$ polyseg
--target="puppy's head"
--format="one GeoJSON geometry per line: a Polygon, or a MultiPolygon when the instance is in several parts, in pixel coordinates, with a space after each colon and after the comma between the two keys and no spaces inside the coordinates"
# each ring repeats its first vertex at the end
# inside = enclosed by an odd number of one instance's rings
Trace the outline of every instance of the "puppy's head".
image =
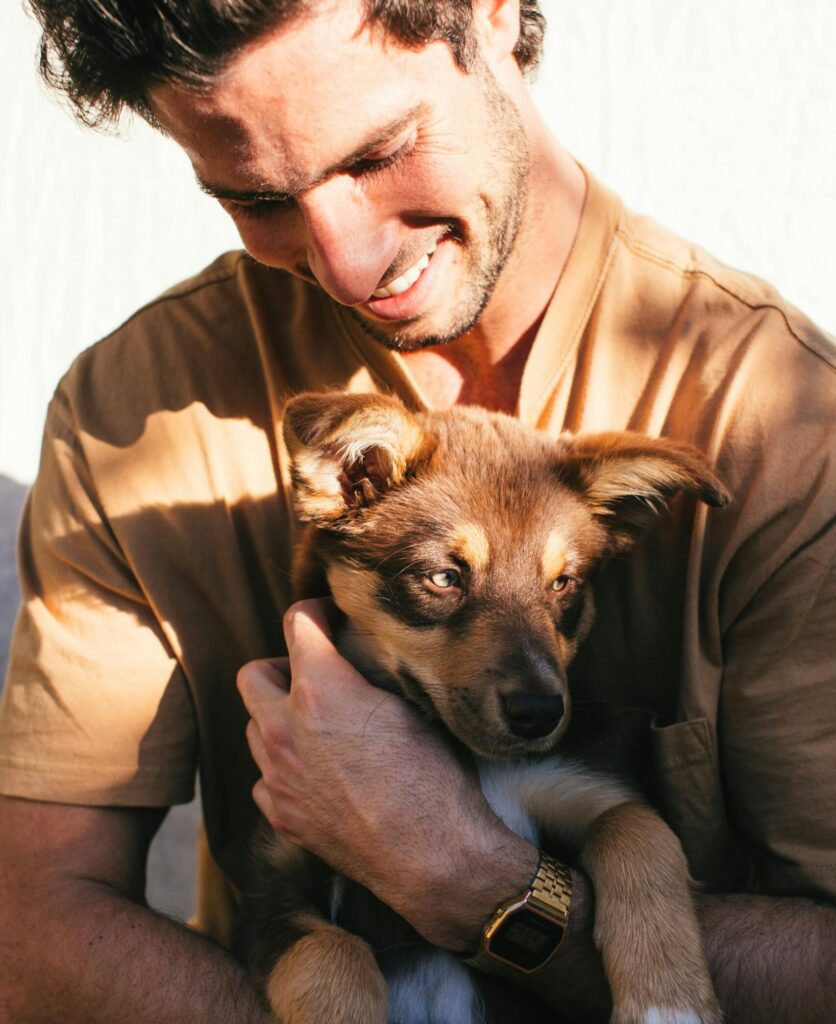
{"type": "Polygon", "coordinates": [[[342,646],[345,654],[377,684],[397,690],[443,722],[465,744],[483,757],[510,758],[546,752],[558,742],[570,720],[566,669],[594,618],[591,580],[597,565],[613,554],[625,551],[675,493],[688,492],[715,506],[725,505],[728,497],[699,454],[687,446],[625,433],[549,438],[503,416],[463,407],[444,413],[413,413],[389,396],[308,393],[290,401],[283,430],[291,461],[297,513],[313,527],[308,539],[323,566],[334,599],[349,621],[342,646]]]}

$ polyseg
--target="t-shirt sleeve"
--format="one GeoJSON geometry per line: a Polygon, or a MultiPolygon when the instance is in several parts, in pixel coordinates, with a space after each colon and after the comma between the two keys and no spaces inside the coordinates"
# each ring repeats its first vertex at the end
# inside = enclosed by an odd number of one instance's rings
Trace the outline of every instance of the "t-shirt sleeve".
{"type": "Polygon", "coordinates": [[[780,566],[759,589],[726,634],[722,690],[718,731],[725,796],[735,827],[748,846],[760,890],[772,893],[814,895],[836,900],[836,628],[836,573],[833,560],[835,528],[831,525],[813,535],[780,566]]]}
{"type": "Polygon", "coordinates": [[[162,806],[189,801],[193,795],[196,757],[196,727],[192,700],[177,659],[108,523],[59,391],[48,413],[39,473],[24,510],[19,543],[19,569],[22,603],[13,634],[8,673],[0,706],[0,793],[26,798],[89,805],[162,806]]]}

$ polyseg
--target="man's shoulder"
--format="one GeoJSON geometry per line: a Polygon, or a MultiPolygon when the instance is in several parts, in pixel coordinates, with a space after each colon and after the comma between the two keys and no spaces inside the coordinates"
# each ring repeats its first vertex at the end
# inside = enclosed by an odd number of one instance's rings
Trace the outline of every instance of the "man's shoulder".
{"type": "Polygon", "coordinates": [[[616,275],[631,283],[638,291],[652,289],[659,302],[661,317],[676,313],[683,324],[696,323],[703,336],[718,345],[736,345],[738,338],[748,332],[766,347],[772,342],[770,357],[831,371],[836,370],[836,339],[783,297],[773,285],[753,274],[741,271],[721,262],[703,248],[673,233],[649,217],[625,212],[618,223],[617,236],[620,252],[616,260],[616,275]]]}
{"type": "Polygon", "coordinates": [[[102,490],[142,476],[153,492],[181,495],[181,485],[172,479],[162,488],[167,473],[186,479],[189,466],[235,464],[241,450],[256,452],[271,442],[276,409],[270,378],[277,370],[265,362],[285,347],[269,331],[281,336],[281,322],[298,322],[299,290],[287,275],[259,265],[243,252],[229,252],[201,272],[171,288],[136,311],[120,327],[78,355],[58,385],[47,416],[45,443],[76,451],[102,490]]]}
{"type": "Polygon", "coordinates": [[[267,377],[278,372],[272,362],[292,359],[293,349],[304,342],[310,320],[307,309],[322,301],[310,294],[313,289],[285,273],[257,264],[246,252],[225,253],[198,274],[171,287],[136,311],[117,329],[78,355],[60,382],[54,406],[79,430],[100,436],[137,436],[149,418],[159,412],[183,412],[200,408],[219,421],[267,416],[267,377]]]}
{"type": "Polygon", "coordinates": [[[77,357],[64,379],[64,386],[70,387],[92,375],[102,375],[119,371],[123,376],[129,368],[134,376],[155,366],[169,374],[179,367],[194,366],[208,358],[217,359],[227,347],[235,347],[240,357],[253,335],[259,308],[248,302],[248,289],[264,287],[279,293],[287,303],[292,303],[293,294],[285,275],[260,266],[241,250],[223,254],[197,274],[176,284],[139,308],[112,332],[92,345],[77,357]]]}
{"type": "Polygon", "coordinates": [[[724,482],[735,496],[735,510],[715,518],[735,532],[733,542],[754,535],[786,512],[806,520],[806,527],[817,530],[833,512],[824,494],[832,494],[833,421],[836,408],[836,349],[833,338],[782,297],[776,288],[756,276],[728,267],[697,245],[680,238],[651,219],[620,209],[611,235],[601,289],[587,327],[585,359],[596,371],[583,377],[585,406],[593,429],[601,429],[602,418],[651,433],[658,432],[690,442],[708,454],[724,482]]]}

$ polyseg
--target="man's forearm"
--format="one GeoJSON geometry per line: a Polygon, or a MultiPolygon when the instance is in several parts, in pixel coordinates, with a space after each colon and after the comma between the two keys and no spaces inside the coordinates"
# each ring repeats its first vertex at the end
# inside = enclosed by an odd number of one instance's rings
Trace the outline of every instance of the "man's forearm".
{"type": "Polygon", "coordinates": [[[699,898],[698,909],[710,969],[727,1024],[819,1024],[836,1019],[836,908],[806,899],[748,895],[712,895],[699,898]]]}
{"type": "MultiPolygon", "coordinates": [[[[15,1024],[171,1024],[268,1024],[271,1020],[239,963],[221,949],[181,925],[131,901],[113,890],[94,882],[72,882],[59,891],[40,895],[36,903],[50,907],[48,921],[24,912],[0,940],[0,1019],[15,1024]]],[[[22,908],[36,902],[23,897],[22,908]]]]}
{"type": "MultiPolygon", "coordinates": [[[[736,894],[699,896],[697,906],[708,963],[726,1024],[817,1024],[836,1020],[836,908],[805,899],[736,894]]],[[[575,894],[571,932],[552,965],[521,983],[567,1013],[567,1017],[589,1024],[608,1020],[609,996],[600,961],[592,940],[594,912],[590,881],[582,874],[573,871],[575,894]]]]}

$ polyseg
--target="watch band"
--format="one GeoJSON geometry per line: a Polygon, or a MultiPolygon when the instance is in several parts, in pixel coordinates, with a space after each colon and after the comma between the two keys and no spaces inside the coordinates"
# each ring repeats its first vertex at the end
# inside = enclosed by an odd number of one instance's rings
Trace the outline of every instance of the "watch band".
{"type": "Polygon", "coordinates": [[[572,882],[571,873],[568,867],[547,854],[541,853],[540,865],[530,888],[531,896],[531,903],[537,903],[555,915],[564,928],[568,928],[569,914],[572,892],[572,882]]]}
{"type": "Polygon", "coordinates": [[[485,924],[480,948],[474,956],[464,958],[464,963],[483,971],[511,976],[537,971],[546,964],[558,950],[568,929],[572,889],[571,873],[568,867],[547,854],[541,852],[539,867],[527,891],[515,898],[502,904],[485,924]],[[523,913],[534,914],[540,920],[538,941],[543,944],[542,960],[533,966],[514,961],[512,952],[505,943],[501,953],[492,947],[502,928],[506,929],[513,918],[520,918],[523,913]]]}

